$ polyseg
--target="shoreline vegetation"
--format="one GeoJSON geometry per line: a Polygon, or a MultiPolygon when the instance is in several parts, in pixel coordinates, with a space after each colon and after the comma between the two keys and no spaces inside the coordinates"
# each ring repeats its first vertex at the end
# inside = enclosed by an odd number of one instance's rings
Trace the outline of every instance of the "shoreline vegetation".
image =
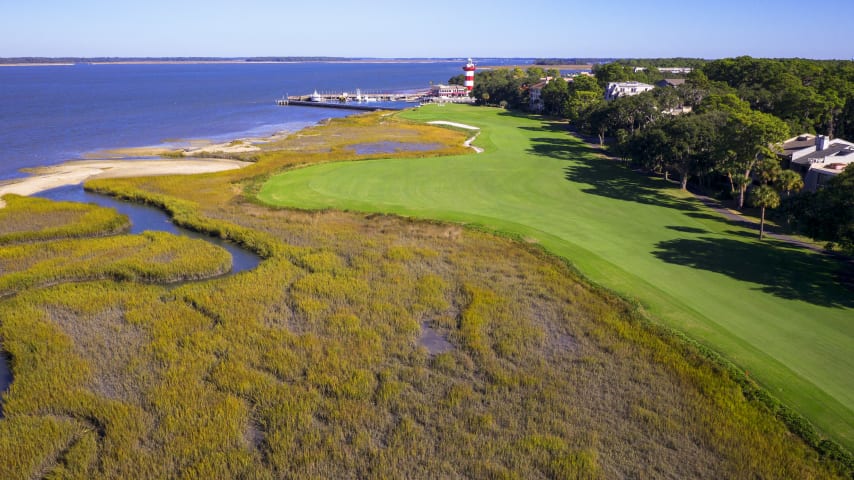
{"type": "MultiPolygon", "coordinates": [[[[226,278],[171,289],[134,280],[73,282],[40,289],[21,289],[0,304],[0,337],[11,356],[15,382],[4,396],[5,421],[0,422],[0,472],[8,477],[193,478],[369,477],[610,478],[628,475],[709,478],[842,478],[852,473],[819,438],[794,438],[778,418],[792,413],[768,400],[768,394],[748,377],[682,336],[645,321],[639,307],[584,279],[567,262],[533,245],[454,224],[389,215],[268,208],[254,198],[271,174],[312,164],[394,158],[397,162],[469,154],[464,143],[471,132],[405,121],[396,115],[367,114],[338,119],[259,145],[259,151],[233,153],[253,160],[240,168],[193,176],[143,176],[89,179],[87,189],[161,207],[179,224],[237,242],[266,258],[257,269],[226,278]],[[419,345],[422,323],[449,341],[453,349],[435,356],[419,345]],[[394,150],[356,154],[358,145],[395,144],[394,150]],[[440,145],[432,151],[400,148],[400,142],[440,145]]],[[[16,249],[18,256],[62,256],[61,249],[16,249]]],[[[489,151],[499,140],[486,131],[474,142],[489,151]]],[[[157,237],[165,243],[151,260],[168,260],[169,237],[157,237]]],[[[214,253],[197,252],[205,264],[216,264],[214,253]]],[[[35,279],[49,278],[42,271],[28,273],[35,279]]]]}

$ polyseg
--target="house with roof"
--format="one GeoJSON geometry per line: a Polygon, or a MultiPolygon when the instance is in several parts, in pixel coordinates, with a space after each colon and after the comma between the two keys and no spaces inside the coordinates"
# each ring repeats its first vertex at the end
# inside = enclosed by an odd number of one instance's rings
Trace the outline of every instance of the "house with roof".
{"type": "Polygon", "coordinates": [[[546,77],[539,82],[532,85],[528,88],[529,98],[529,110],[536,113],[540,113],[544,110],[544,105],[542,97],[542,89],[553,79],[550,77],[546,77]]]}
{"type": "Polygon", "coordinates": [[[817,135],[803,134],[787,140],[782,144],[782,163],[784,168],[788,168],[801,174],[804,179],[804,188],[809,191],[815,191],[854,162],[854,143],[839,139],[831,139],[824,135],[817,135]]]}
{"type": "Polygon", "coordinates": [[[654,84],[658,87],[676,87],[685,83],[687,79],[681,78],[671,78],[669,79],[664,79],[657,82],[654,84]]]}
{"type": "Polygon", "coordinates": [[[653,85],[643,83],[634,81],[629,81],[627,82],[610,82],[607,87],[605,93],[605,100],[614,100],[621,97],[637,95],[639,94],[654,89],[653,85]]]}
{"type": "Polygon", "coordinates": [[[462,85],[450,85],[436,84],[431,86],[431,97],[450,98],[468,96],[469,93],[466,87],[462,85]]]}

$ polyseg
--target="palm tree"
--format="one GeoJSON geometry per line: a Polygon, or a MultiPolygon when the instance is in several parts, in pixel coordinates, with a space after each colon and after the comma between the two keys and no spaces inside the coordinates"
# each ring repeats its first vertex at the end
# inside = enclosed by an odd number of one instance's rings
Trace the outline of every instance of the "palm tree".
{"type": "Polygon", "coordinates": [[[783,170],[778,176],[775,182],[780,190],[785,193],[787,198],[794,192],[800,191],[804,185],[802,178],[797,172],[790,170],[783,170]]]}
{"type": "Polygon", "coordinates": [[[761,185],[751,189],[749,200],[752,205],[761,209],[759,236],[760,240],[763,239],[764,231],[765,208],[776,208],[780,203],[780,197],[776,190],[767,185],[761,185]]]}

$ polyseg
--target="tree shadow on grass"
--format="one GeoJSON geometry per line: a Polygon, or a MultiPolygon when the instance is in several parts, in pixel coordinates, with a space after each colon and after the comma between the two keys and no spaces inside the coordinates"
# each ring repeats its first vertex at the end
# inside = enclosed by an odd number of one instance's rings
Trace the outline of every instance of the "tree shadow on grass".
{"type": "Polygon", "coordinates": [[[703,237],[698,239],[676,239],[659,242],[652,254],[665,262],[724,274],[734,279],[758,284],[761,291],[786,299],[799,300],[820,306],[836,308],[854,308],[854,295],[837,282],[839,268],[850,268],[850,264],[837,262],[823,255],[812,254],[803,249],[791,248],[781,243],[765,244],[728,239],[703,237]]]}
{"type": "MultiPolygon", "coordinates": [[[[687,213],[688,216],[699,219],[711,220],[723,223],[735,227],[740,227],[752,230],[758,230],[758,225],[750,221],[744,219],[728,218],[720,214],[714,214],[698,212],[687,213]]],[[[766,225],[766,232],[774,232],[775,229],[769,225],[766,225]]]]}
{"type": "Polygon", "coordinates": [[[541,132],[546,131],[550,132],[567,133],[569,132],[568,126],[564,123],[551,121],[543,121],[540,126],[535,126],[531,127],[527,126],[521,126],[517,128],[528,131],[541,132]]]}
{"type": "Polygon", "coordinates": [[[703,234],[708,233],[708,231],[700,228],[689,227],[685,226],[674,226],[666,226],[666,228],[676,231],[686,233],[690,233],[703,234]]]}
{"type": "Polygon", "coordinates": [[[697,205],[690,201],[677,198],[667,194],[666,190],[675,187],[665,183],[661,180],[644,176],[632,171],[615,161],[600,158],[601,151],[577,140],[557,138],[532,138],[529,153],[536,155],[563,160],[570,162],[564,169],[565,178],[570,181],[590,185],[582,192],[616,199],[689,211],[698,211],[697,205]]]}
{"type": "MultiPolygon", "coordinates": [[[[572,162],[564,170],[565,178],[569,181],[591,185],[581,190],[586,193],[622,200],[688,211],[699,210],[693,202],[676,198],[666,193],[667,188],[676,188],[657,179],[653,179],[629,170],[623,165],[615,161],[601,158],[602,152],[598,147],[584,142],[576,137],[569,136],[567,127],[559,122],[553,122],[549,128],[568,133],[563,137],[540,137],[532,138],[529,153],[535,155],[572,162]]],[[[543,128],[521,127],[535,131],[542,131],[543,128]]]]}

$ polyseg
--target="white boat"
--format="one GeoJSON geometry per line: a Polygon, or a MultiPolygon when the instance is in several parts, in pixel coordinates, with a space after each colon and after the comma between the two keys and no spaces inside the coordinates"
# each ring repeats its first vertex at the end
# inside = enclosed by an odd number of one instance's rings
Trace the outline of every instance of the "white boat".
{"type": "Polygon", "coordinates": [[[323,100],[320,94],[315,90],[312,95],[310,95],[309,101],[314,102],[322,102],[323,100]]]}

